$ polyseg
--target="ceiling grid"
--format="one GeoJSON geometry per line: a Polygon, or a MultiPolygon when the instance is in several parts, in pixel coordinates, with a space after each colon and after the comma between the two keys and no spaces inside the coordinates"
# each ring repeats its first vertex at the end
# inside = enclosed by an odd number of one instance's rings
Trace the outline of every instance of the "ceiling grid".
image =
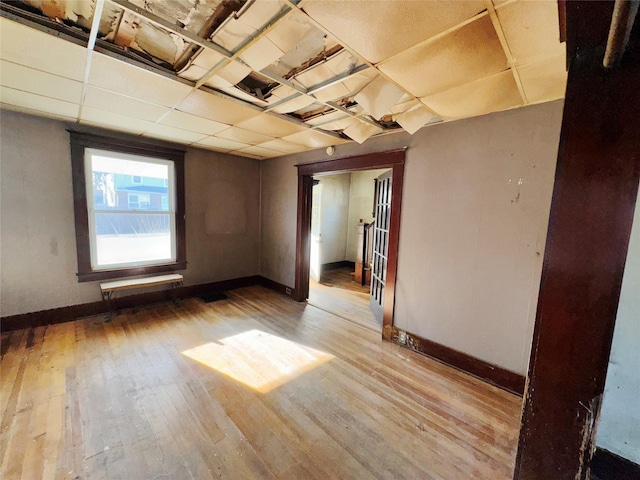
{"type": "Polygon", "coordinates": [[[566,81],[563,46],[560,42],[556,2],[513,0],[431,0],[427,2],[306,0],[147,0],[18,0],[0,3],[0,57],[3,71],[0,77],[0,99],[4,107],[173,141],[253,158],[267,158],[353,141],[362,143],[372,136],[404,131],[412,134],[424,126],[562,98],[566,81]]]}

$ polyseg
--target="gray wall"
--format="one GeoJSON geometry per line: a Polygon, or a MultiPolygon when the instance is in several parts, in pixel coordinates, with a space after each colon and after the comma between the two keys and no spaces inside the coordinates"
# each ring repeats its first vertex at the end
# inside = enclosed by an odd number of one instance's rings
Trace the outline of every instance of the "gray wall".
{"type": "MultiPolygon", "coordinates": [[[[77,283],[77,272],[69,136],[64,123],[3,110],[0,119],[0,200],[1,220],[0,243],[0,306],[2,316],[24,313],[101,300],[97,282],[77,283]]],[[[251,275],[259,274],[259,207],[260,163],[254,160],[235,157],[197,149],[188,149],[185,162],[186,188],[187,269],[183,272],[186,286],[251,275]]]]}
{"type": "Polygon", "coordinates": [[[619,303],[600,419],[597,431],[596,445],[639,464],[640,464],[640,205],[636,204],[632,230],[621,290],[619,303]]]}
{"type": "MultiPolygon", "coordinates": [[[[563,103],[559,101],[424,128],[414,135],[396,134],[370,139],[364,145],[350,144],[336,146],[336,158],[407,146],[400,238],[395,320],[397,327],[525,375],[529,357],[559,138],[563,103]]],[[[261,275],[290,286],[294,286],[297,173],[294,164],[328,159],[323,149],[263,161],[261,275]]]]}

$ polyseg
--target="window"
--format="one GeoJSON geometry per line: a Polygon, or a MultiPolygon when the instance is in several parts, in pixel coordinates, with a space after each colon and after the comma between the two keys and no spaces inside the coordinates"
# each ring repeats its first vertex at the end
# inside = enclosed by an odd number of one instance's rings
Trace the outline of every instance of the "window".
{"type": "Polygon", "coordinates": [[[166,147],[78,132],[70,132],[71,137],[79,282],[182,269],[186,267],[184,209],[184,155],[182,151],[166,147]]]}

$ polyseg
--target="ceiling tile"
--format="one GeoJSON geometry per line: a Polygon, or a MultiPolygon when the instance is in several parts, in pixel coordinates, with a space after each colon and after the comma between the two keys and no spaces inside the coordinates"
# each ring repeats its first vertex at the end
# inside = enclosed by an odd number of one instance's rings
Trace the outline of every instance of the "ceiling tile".
{"type": "Polygon", "coordinates": [[[269,22],[283,7],[283,3],[278,0],[260,0],[255,2],[242,14],[241,19],[242,22],[256,29],[259,29],[269,22]]]}
{"type": "Polygon", "coordinates": [[[89,86],[87,89],[84,105],[102,110],[124,115],[130,117],[137,118],[149,121],[154,122],[164,115],[169,112],[169,108],[141,101],[105,90],[89,86]]]}
{"type": "Polygon", "coordinates": [[[115,113],[84,106],[81,115],[80,123],[104,127],[105,126],[118,130],[135,134],[140,134],[151,128],[154,124],[151,122],[115,113]]]}
{"type": "Polygon", "coordinates": [[[46,114],[75,120],[77,118],[79,106],[77,104],[63,101],[42,96],[5,87],[0,87],[0,102],[9,106],[16,107],[34,112],[40,112],[46,114]]]}
{"type": "Polygon", "coordinates": [[[531,103],[536,103],[563,98],[565,94],[567,78],[565,54],[557,57],[537,63],[519,67],[518,70],[527,99],[531,103]]]}
{"type": "Polygon", "coordinates": [[[293,112],[306,107],[313,104],[317,100],[313,97],[308,95],[299,95],[299,96],[282,104],[277,106],[272,109],[274,112],[283,114],[293,112]]]}
{"type": "Polygon", "coordinates": [[[280,139],[276,139],[259,145],[258,146],[266,148],[280,152],[284,154],[299,153],[308,150],[309,147],[290,142],[280,139]]]}
{"type": "Polygon", "coordinates": [[[284,140],[306,146],[312,148],[317,148],[346,143],[348,142],[346,140],[327,135],[315,130],[310,130],[283,137],[284,140]]]}
{"type": "Polygon", "coordinates": [[[419,105],[399,115],[395,118],[396,122],[401,125],[403,129],[412,135],[425,125],[436,117],[435,115],[422,105],[419,105]]]}
{"type": "Polygon", "coordinates": [[[507,71],[450,89],[421,99],[425,104],[444,118],[451,119],[457,119],[485,114],[519,106],[523,103],[511,71],[507,71]]]}
{"type": "Polygon", "coordinates": [[[209,70],[217,65],[226,58],[221,54],[217,52],[207,48],[203,48],[197,56],[193,60],[193,64],[198,66],[204,69],[209,70]]]}
{"type": "Polygon", "coordinates": [[[256,156],[262,158],[272,158],[284,155],[283,153],[266,148],[259,146],[251,146],[235,151],[231,153],[238,154],[248,154],[256,156]]]}
{"type": "Polygon", "coordinates": [[[84,78],[87,50],[83,47],[29,27],[25,26],[4,18],[0,18],[0,34],[1,54],[3,59],[81,82],[84,78]]]}
{"type": "Polygon", "coordinates": [[[388,113],[391,108],[403,97],[404,92],[391,82],[384,78],[379,76],[361,90],[354,98],[357,103],[368,113],[375,119],[379,119],[383,116],[388,113]]]}
{"type": "Polygon", "coordinates": [[[275,62],[284,55],[283,51],[267,38],[263,37],[257,41],[241,54],[240,58],[254,70],[258,71],[275,62]]]}
{"type": "Polygon", "coordinates": [[[213,94],[205,92],[201,90],[197,90],[193,92],[177,106],[178,110],[213,120],[222,123],[232,125],[253,117],[259,114],[260,112],[251,108],[213,94]]]}
{"type": "Polygon", "coordinates": [[[257,132],[235,127],[231,127],[216,134],[217,137],[251,145],[262,143],[272,140],[274,138],[257,132]]]}
{"type": "Polygon", "coordinates": [[[309,125],[321,125],[333,122],[347,118],[352,118],[352,116],[340,111],[333,111],[320,116],[314,117],[304,122],[309,125]]]}
{"type": "Polygon", "coordinates": [[[489,16],[485,16],[455,31],[433,41],[424,43],[410,49],[394,57],[380,66],[380,70],[415,95],[419,97],[436,93],[504,70],[508,67],[506,58],[489,16]]]}
{"type": "Polygon", "coordinates": [[[320,33],[316,27],[311,24],[304,14],[298,11],[294,11],[287,16],[279,21],[276,25],[267,35],[270,40],[284,52],[288,52],[300,47],[300,44],[302,40],[311,36],[315,33],[320,33]]]}
{"type": "Polygon", "coordinates": [[[79,103],[82,92],[82,83],[55,75],[36,70],[17,64],[8,62],[4,60],[0,62],[0,83],[4,86],[56,99],[74,103],[79,103]]]}
{"type": "Polygon", "coordinates": [[[175,110],[173,110],[159,122],[166,125],[207,135],[214,135],[219,132],[228,128],[229,128],[229,125],[224,124],[200,117],[192,115],[175,110]]]}
{"type": "Polygon", "coordinates": [[[280,138],[288,135],[307,130],[303,125],[299,125],[283,119],[278,118],[273,115],[261,114],[257,116],[245,121],[238,123],[237,126],[246,130],[257,132],[273,137],[280,138]]]}
{"type": "Polygon", "coordinates": [[[196,143],[198,144],[217,151],[228,152],[233,150],[237,150],[251,146],[249,145],[238,142],[220,138],[214,136],[210,136],[196,143]]]}
{"type": "Polygon", "coordinates": [[[342,99],[351,95],[350,90],[341,82],[335,84],[322,89],[313,93],[313,96],[322,102],[325,102],[342,99]]]}
{"type": "Polygon", "coordinates": [[[234,51],[248,38],[256,34],[257,29],[237,19],[231,18],[231,19],[213,38],[215,43],[230,51],[234,51]]]}
{"type": "Polygon", "coordinates": [[[114,92],[155,104],[171,107],[188,95],[192,88],[179,82],[148,71],[98,53],[94,53],[90,73],[89,84],[114,92]]]}
{"type": "Polygon", "coordinates": [[[143,134],[146,136],[174,140],[183,143],[192,143],[197,142],[206,138],[206,135],[185,130],[165,125],[158,124],[154,124],[143,134]]]}
{"type": "Polygon", "coordinates": [[[357,1],[327,0],[312,0],[304,4],[304,10],[337,38],[372,63],[377,63],[471,18],[486,8],[482,0],[474,1],[357,1]]]}
{"type": "Polygon", "coordinates": [[[220,71],[216,74],[233,85],[239,83],[251,73],[251,68],[237,61],[232,61],[228,64],[220,71]]]}
{"type": "Polygon", "coordinates": [[[559,41],[559,31],[558,8],[557,2],[547,1],[518,1],[506,5],[496,11],[506,37],[509,47],[517,65],[519,66],[540,61],[547,58],[556,57],[564,53],[566,47],[559,41]]]}
{"type": "Polygon", "coordinates": [[[355,119],[343,132],[343,133],[351,138],[357,142],[361,144],[370,137],[383,131],[382,129],[374,125],[355,119]]]}

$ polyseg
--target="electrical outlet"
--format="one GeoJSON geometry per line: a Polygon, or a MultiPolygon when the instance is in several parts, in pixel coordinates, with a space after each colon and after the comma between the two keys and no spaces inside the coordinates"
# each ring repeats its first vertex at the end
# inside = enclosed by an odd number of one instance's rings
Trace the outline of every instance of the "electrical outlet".
{"type": "Polygon", "coordinates": [[[286,286],[285,291],[287,295],[291,295],[291,288],[287,287],[286,286]]]}

